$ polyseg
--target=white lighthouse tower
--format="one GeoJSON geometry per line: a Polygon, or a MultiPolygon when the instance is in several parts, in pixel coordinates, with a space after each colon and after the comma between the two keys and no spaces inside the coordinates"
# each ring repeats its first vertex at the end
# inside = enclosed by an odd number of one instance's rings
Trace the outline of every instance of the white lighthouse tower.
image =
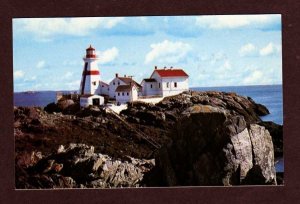
{"type": "Polygon", "coordinates": [[[82,76],[79,93],[82,95],[91,95],[100,94],[100,73],[97,65],[97,61],[98,59],[96,55],[95,49],[90,45],[90,47],[86,49],[86,56],[83,58],[84,62],[84,67],[83,71],[82,76]]]}

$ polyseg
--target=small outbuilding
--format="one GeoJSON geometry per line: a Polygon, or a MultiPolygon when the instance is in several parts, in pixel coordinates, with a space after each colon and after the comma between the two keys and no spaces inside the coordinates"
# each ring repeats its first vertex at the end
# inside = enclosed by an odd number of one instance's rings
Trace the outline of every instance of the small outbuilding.
{"type": "Polygon", "coordinates": [[[116,95],[116,100],[118,104],[123,104],[129,102],[136,101],[138,98],[138,87],[134,84],[129,83],[131,84],[127,85],[119,85],[115,91],[116,95]]]}
{"type": "Polygon", "coordinates": [[[105,104],[104,103],[104,98],[103,96],[95,95],[82,95],[80,98],[80,106],[83,107],[88,107],[89,105],[93,105],[97,106],[105,104]]]}

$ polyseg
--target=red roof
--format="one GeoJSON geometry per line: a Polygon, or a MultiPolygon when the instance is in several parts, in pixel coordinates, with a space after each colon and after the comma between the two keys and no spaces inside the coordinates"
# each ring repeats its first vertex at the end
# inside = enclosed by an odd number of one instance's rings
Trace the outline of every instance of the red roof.
{"type": "Polygon", "coordinates": [[[95,50],[90,44],[90,47],[85,50],[95,50]]]}
{"type": "Polygon", "coordinates": [[[162,77],[188,77],[188,74],[181,69],[157,69],[153,71],[156,72],[162,77]]]}

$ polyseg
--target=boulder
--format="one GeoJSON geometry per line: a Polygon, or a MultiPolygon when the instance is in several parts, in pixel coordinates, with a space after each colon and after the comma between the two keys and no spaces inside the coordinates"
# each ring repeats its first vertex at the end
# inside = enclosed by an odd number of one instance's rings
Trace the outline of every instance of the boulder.
{"type": "Polygon", "coordinates": [[[268,131],[262,126],[254,124],[247,125],[243,116],[239,115],[231,115],[231,112],[224,109],[206,105],[196,105],[189,108],[184,112],[184,116],[177,124],[177,126],[172,133],[172,142],[164,148],[160,150],[156,157],[157,165],[148,175],[149,186],[206,186],[223,185],[227,186],[245,184],[276,184],[276,177],[274,163],[274,153],[272,140],[268,131]]]}
{"type": "Polygon", "coordinates": [[[62,145],[59,146],[57,153],[44,158],[33,164],[28,168],[21,168],[22,164],[17,170],[17,175],[16,186],[24,188],[74,188],[79,187],[83,188],[87,187],[91,188],[126,187],[137,187],[142,185],[144,174],[148,172],[153,168],[155,164],[154,160],[137,159],[128,156],[126,160],[124,161],[112,158],[107,155],[94,152],[94,147],[83,144],[77,144],[73,143],[66,147],[62,145]]]}
{"type": "Polygon", "coordinates": [[[72,104],[68,106],[64,109],[63,109],[62,113],[65,114],[74,115],[78,112],[79,112],[81,108],[79,103],[76,103],[72,104]]]}
{"type": "Polygon", "coordinates": [[[63,110],[59,107],[58,106],[56,103],[49,103],[44,109],[45,111],[49,113],[60,112],[63,110]]]}
{"type": "Polygon", "coordinates": [[[272,138],[272,143],[273,141],[274,147],[275,157],[283,157],[283,126],[270,121],[264,121],[257,124],[263,126],[269,131],[272,138]]]}
{"type": "Polygon", "coordinates": [[[63,111],[64,110],[70,106],[74,104],[74,101],[70,99],[64,99],[66,100],[62,100],[58,101],[57,106],[59,108],[63,111]]]}

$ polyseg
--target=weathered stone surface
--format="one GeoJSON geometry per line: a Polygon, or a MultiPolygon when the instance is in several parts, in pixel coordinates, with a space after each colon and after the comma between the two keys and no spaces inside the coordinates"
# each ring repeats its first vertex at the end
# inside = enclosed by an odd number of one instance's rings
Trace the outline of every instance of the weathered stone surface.
{"type": "Polygon", "coordinates": [[[68,187],[85,188],[89,187],[156,186],[201,185],[276,184],[276,178],[273,174],[274,160],[272,163],[272,145],[267,131],[259,126],[265,126],[271,133],[276,152],[282,152],[282,127],[262,122],[259,116],[269,113],[265,107],[256,103],[250,98],[240,96],[234,93],[216,92],[198,92],[190,91],[176,96],[168,97],[156,105],[138,102],[128,104],[128,109],[121,112],[120,117],[107,112],[101,108],[91,107],[84,109],[78,108],[78,103],[66,102],[65,106],[56,104],[48,106],[47,112],[37,108],[30,108],[14,107],[15,120],[14,125],[14,130],[16,142],[16,186],[23,188],[53,188],[68,187]],[[32,159],[30,154],[37,151],[42,152],[44,158],[32,159]],[[21,156],[23,152],[28,152],[26,156],[21,156]]]}
{"type": "Polygon", "coordinates": [[[62,109],[58,107],[58,105],[54,103],[51,103],[49,104],[43,109],[49,113],[57,112],[61,112],[62,110],[62,109]]]}
{"type": "Polygon", "coordinates": [[[18,176],[16,182],[16,188],[74,188],[81,187],[98,188],[103,187],[107,188],[114,187],[137,187],[142,185],[144,174],[154,167],[155,163],[154,160],[136,159],[128,156],[126,161],[122,161],[118,159],[114,159],[105,154],[94,153],[94,147],[83,144],[71,144],[67,147],[60,146],[58,153],[52,155],[44,158],[26,168],[19,168],[25,166],[17,166],[17,172],[18,176]]]}
{"type": "Polygon", "coordinates": [[[272,139],[268,130],[267,131],[264,127],[254,124],[250,126],[249,133],[252,145],[254,157],[254,165],[258,167],[262,174],[265,179],[265,183],[270,183],[275,182],[276,184],[276,173],[274,163],[274,151],[273,146],[272,139]]]}
{"type": "Polygon", "coordinates": [[[263,126],[269,131],[272,138],[272,139],[274,145],[274,149],[275,157],[283,157],[283,126],[270,121],[264,121],[257,124],[263,126]]]}
{"type": "Polygon", "coordinates": [[[66,99],[68,100],[62,100],[58,101],[57,105],[59,109],[60,108],[62,110],[64,110],[70,106],[74,104],[74,101],[70,99],[66,99]]]}
{"type": "Polygon", "coordinates": [[[189,107],[184,113],[185,117],[179,122],[177,128],[172,133],[172,143],[167,147],[161,150],[156,159],[157,165],[149,175],[150,185],[154,186],[201,185],[224,185],[257,184],[276,184],[276,177],[275,173],[273,144],[269,133],[264,127],[257,125],[250,125],[248,129],[243,116],[232,116],[231,113],[220,108],[204,105],[189,107]]]}
{"type": "Polygon", "coordinates": [[[249,135],[248,129],[245,129],[245,130],[231,137],[231,141],[233,145],[235,152],[235,158],[237,158],[233,161],[240,167],[240,181],[244,179],[246,176],[249,170],[253,167],[252,159],[252,146],[251,141],[249,135]]]}
{"type": "Polygon", "coordinates": [[[41,159],[42,159],[42,154],[43,153],[39,152],[32,151],[31,153],[25,152],[21,153],[16,155],[16,165],[25,168],[27,168],[34,165],[41,159]]]}

